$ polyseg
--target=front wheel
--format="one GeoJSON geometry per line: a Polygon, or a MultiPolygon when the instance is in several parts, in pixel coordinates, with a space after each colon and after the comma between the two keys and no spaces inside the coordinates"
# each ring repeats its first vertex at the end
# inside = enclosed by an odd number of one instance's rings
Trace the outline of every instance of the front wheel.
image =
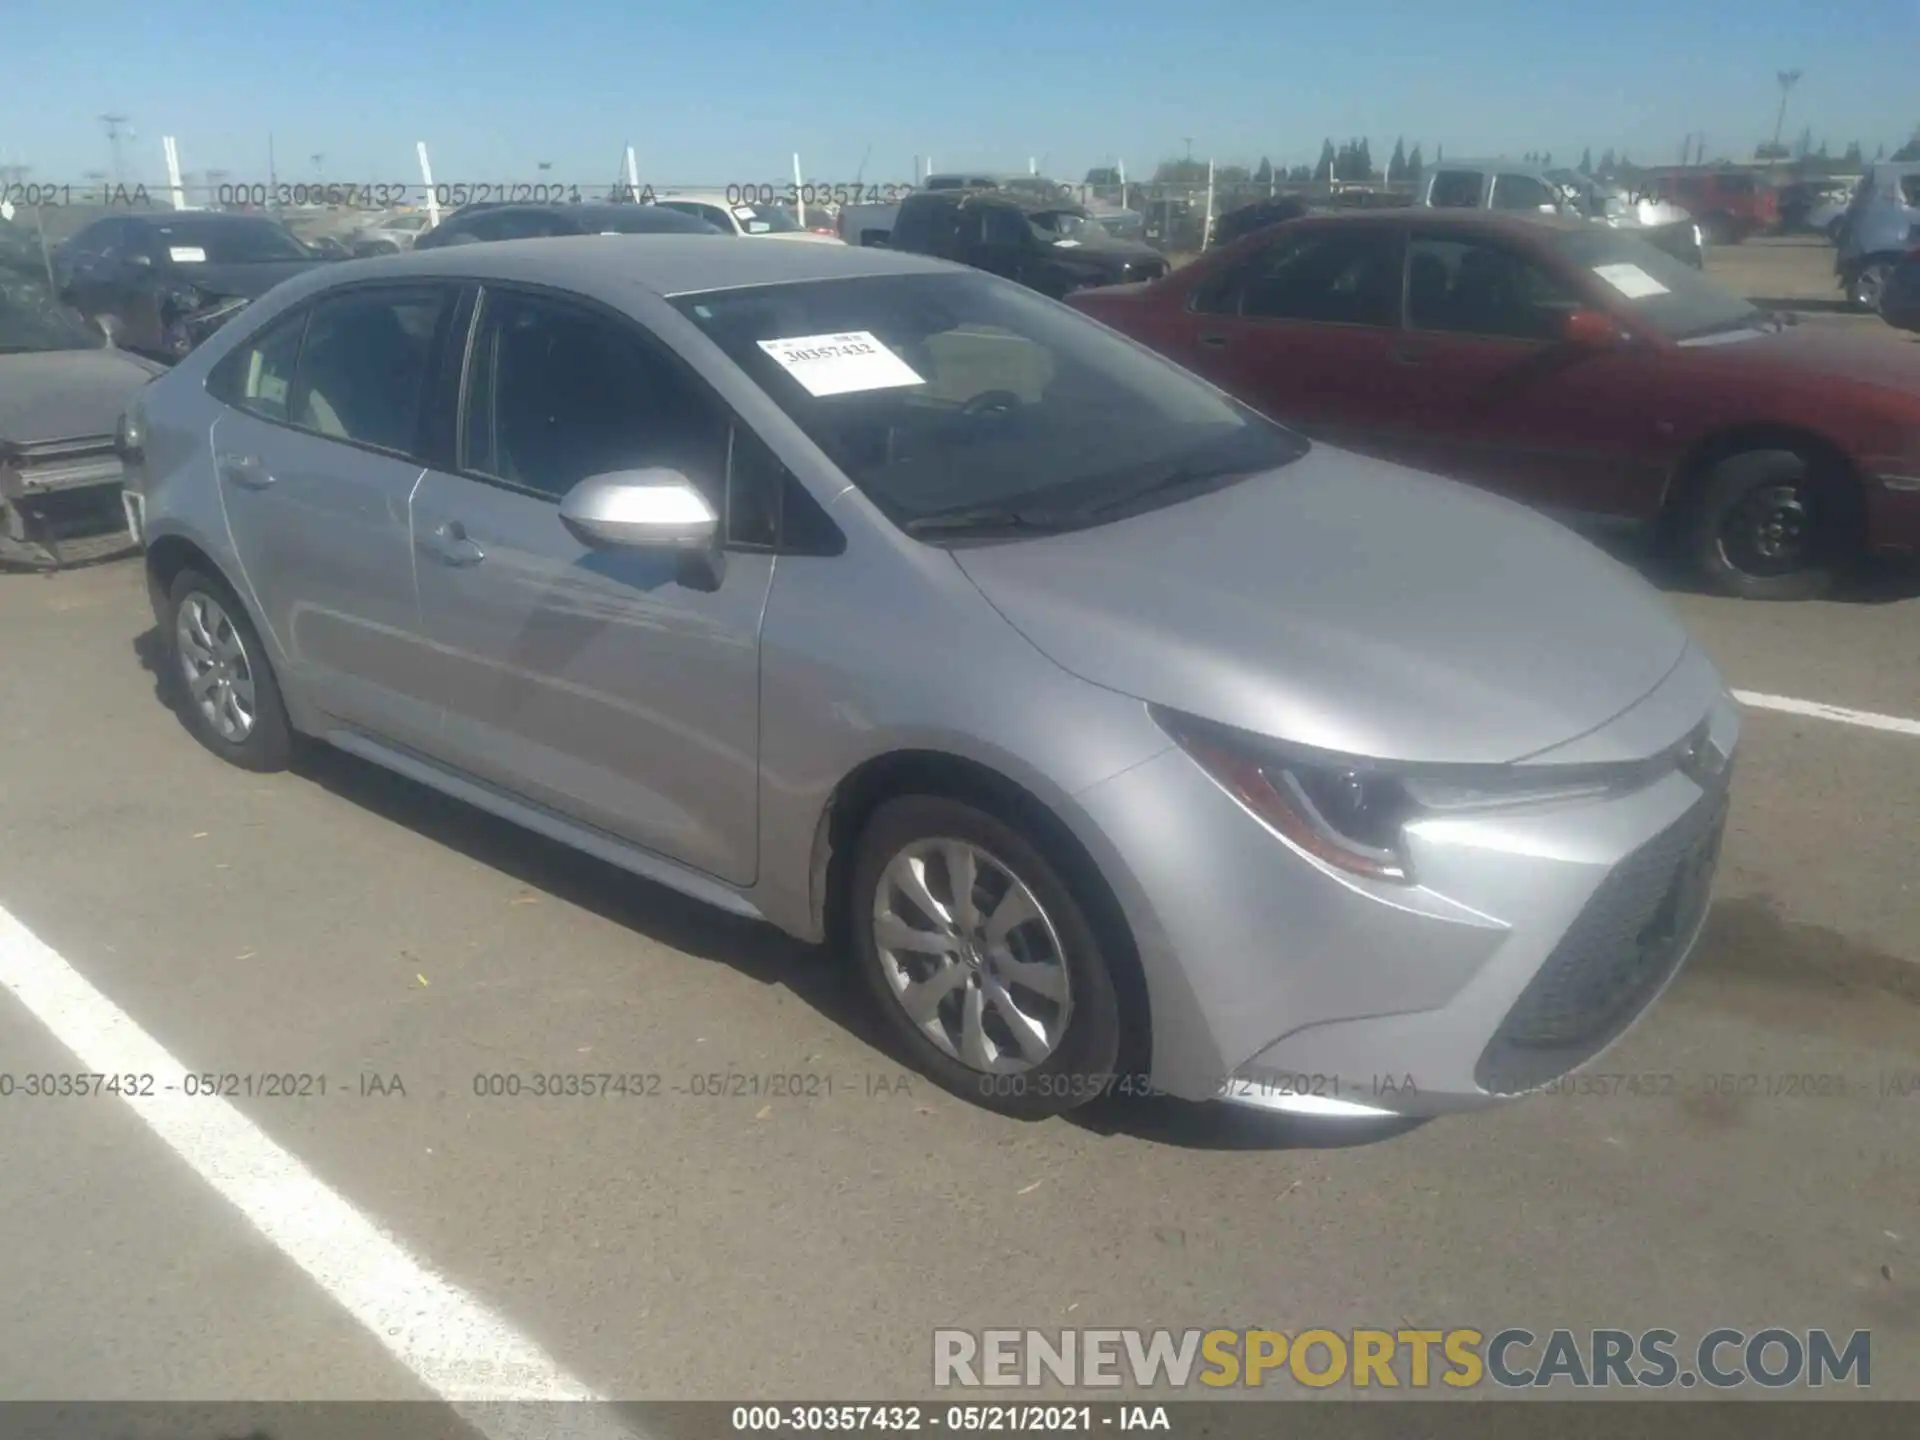
{"type": "Polygon", "coordinates": [[[240,768],[264,773],[286,768],[295,743],[280,691],[264,648],[243,607],[224,584],[189,567],[176,576],[169,590],[166,634],[169,681],[185,724],[206,749],[240,768]]]}
{"type": "Polygon", "coordinates": [[[1877,314],[1887,280],[1893,268],[1891,261],[1877,260],[1862,266],[1849,282],[1847,291],[1849,302],[1856,310],[1877,314]]]}
{"type": "Polygon", "coordinates": [[[1120,1046],[1119,1002],[1100,942],[1079,898],[1046,855],[1019,830],[986,811],[946,797],[911,795],[888,801],[876,811],[861,838],[852,868],[849,912],[857,958],[890,1026],[920,1070],[948,1091],[995,1111],[1031,1120],[1059,1114],[1095,1099],[1110,1087],[1120,1046]]]}
{"type": "Polygon", "coordinates": [[[1793,451],[1752,451],[1716,463],[1696,496],[1687,527],[1693,561],[1705,580],[1721,593],[1738,598],[1766,600],[1813,599],[1828,592],[1859,553],[1859,519],[1847,485],[1807,458],[1793,451]]]}

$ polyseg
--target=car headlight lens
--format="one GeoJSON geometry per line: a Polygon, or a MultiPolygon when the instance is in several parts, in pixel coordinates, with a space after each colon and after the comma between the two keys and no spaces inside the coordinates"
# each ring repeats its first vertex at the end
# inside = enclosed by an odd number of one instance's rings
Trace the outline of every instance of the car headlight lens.
{"type": "Polygon", "coordinates": [[[1415,821],[1604,798],[1647,785],[1678,766],[1682,747],[1649,760],[1612,765],[1554,767],[1535,770],[1504,766],[1430,766],[1384,767],[1376,762],[1320,753],[1294,752],[1256,735],[1152,706],[1154,720],[1210,777],[1272,831],[1310,855],[1356,876],[1403,884],[1414,883],[1406,842],[1406,826],[1415,821]]]}
{"type": "Polygon", "coordinates": [[[118,455],[125,461],[136,462],[142,457],[144,442],[144,417],[137,402],[123,411],[118,423],[114,445],[118,455]]]}

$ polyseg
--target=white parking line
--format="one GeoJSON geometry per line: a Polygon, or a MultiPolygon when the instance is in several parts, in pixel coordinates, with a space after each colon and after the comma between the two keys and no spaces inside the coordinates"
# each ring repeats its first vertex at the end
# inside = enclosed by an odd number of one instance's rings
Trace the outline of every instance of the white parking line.
{"type": "Polygon", "coordinates": [[[1737,702],[1744,706],[1793,714],[1861,727],[1920,737],[1920,720],[1852,709],[1820,702],[1747,691],[1736,690],[1731,693],[1737,702]]]}
{"type": "Polygon", "coordinates": [[[225,1100],[183,1094],[184,1066],[4,907],[0,907],[0,981],[93,1075],[154,1075],[154,1095],[125,1101],[134,1114],[273,1244],[328,1293],[404,1367],[492,1440],[521,1440],[562,1434],[588,1440],[637,1440],[635,1431],[595,1405],[569,1405],[563,1410],[519,1405],[527,1401],[597,1402],[601,1398],[486,1305],[426,1268],[225,1100]]]}

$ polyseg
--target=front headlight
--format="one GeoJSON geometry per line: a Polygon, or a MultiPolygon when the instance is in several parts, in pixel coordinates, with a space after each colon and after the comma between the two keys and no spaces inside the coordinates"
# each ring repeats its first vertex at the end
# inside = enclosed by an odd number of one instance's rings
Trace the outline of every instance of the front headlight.
{"type": "Polygon", "coordinates": [[[1290,749],[1258,736],[1154,706],[1149,708],[1157,724],[1218,784],[1272,831],[1313,857],[1363,878],[1414,884],[1406,842],[1406,827],[1416,821],[1605,798],[1642,787],[1677,767],[1683,746],[1650,760],[1611,765],[1524,768],[1505,766],[1384,766],[1374,761],[1290,749]]]}

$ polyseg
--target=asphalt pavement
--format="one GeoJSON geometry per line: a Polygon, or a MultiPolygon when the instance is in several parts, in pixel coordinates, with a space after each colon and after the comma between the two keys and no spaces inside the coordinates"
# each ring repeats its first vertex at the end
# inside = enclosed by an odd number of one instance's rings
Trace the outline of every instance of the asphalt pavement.
{"type": "Polygon", "coordinates": [[[948,1326],[1595,1327],[1872,1329],[1876,1395],[1920,1397],[1920,589],[1899,579],[1832,603],[1753,606],[1675,591],[1671,602],[1750,703],[1716,907],[1692,967],[1599,1071],[1668,1077],[1640,1092],[1561,1094],[1359,1142],[1326,1127],[1143,1101],[1037,1125],[1004,1120],[942,1095],[884,1052],[862,992],[840,959],[698,906],[330,751],[264,778],[226,767],[195,745],[155,694],[152,623],[134,562],[0,579],[0,1069],[14,1090],[0,1099],[0,1395],[17,1399],[421,1399],[480,1382],[503,1396],[586,1393],[627,1398],[898,1398],[931,1393],[931,1331],[948,1326]],[[136,1068],[161,1061],[239,1080],[228,1098],[27,1095],[26,1076],[136,1068]],[[485,1093],[539,1072],[636,1076],[626,1094],[537,1099],[485,1093]],[[1840,707],[1816,719],[1780,702],[1840,707]]]}

